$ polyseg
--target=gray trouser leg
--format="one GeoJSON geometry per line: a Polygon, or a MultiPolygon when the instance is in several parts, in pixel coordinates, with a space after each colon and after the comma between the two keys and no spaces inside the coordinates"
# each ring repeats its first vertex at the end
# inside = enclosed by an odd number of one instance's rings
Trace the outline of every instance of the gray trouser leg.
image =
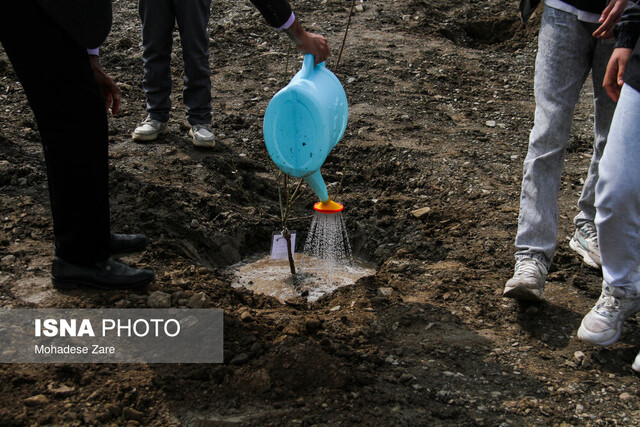
{"type": "MultiPolygon", "coordinates": [[[[533,256],[549,267],[556,247],[558,220],[558,193],[574,110],[580,91],[594,63],[598,49],[596,40],[590,35],[596,26],[578,21],[574,15],[545,6],[539,37],[539,47],[537,56],[534,83],[536,106],[534,125],[530,135],[528,151],[524,164],[518,231],[516,238],[516,259],[533,256]]],[[[593,220],[593,194],[597,170],[597,165],[595,171],[590,168],[590,175],[586,180],[581,203],[593,220]]],[[[594,155],[596,166],[606,138],[603,109],[598,108],[598,127],[596,143],[599,149],[594,155]]],[[[596,89],[596,98],[600,97],[600,90],[596,89]]],[[[598,71],[594,77],[602,78],[598,71]]]]}
{"type": "Polygon", "coordinates": [[[175,26],[175,13],[173,0],[139,0],[139,12],[142,24],[143,48],[143,66],[144,74],[142,82],[147,101],[147,110],[152,119],[164,122],[168,121],[171,107],[171,54],[173,39],[173,30],[175,26]]]}
{"type": "Polygon", "coordinates": [[[211,88],[209,57],[209,36],[207,30],[207,26],[210,15],[211,0],[175,0],[176,16],[181,39],[184,62],[184,81],[183,98],[186,109],[187,119],[190,124],[210,124],[212,119],[211,88]]]}
{"type": "Polygon", "coordinates": [[[595,134],[593,150],[594,150],[589,169],[578,204],[580,211],[573,221],[578,228],[587,221],[593,222],[596,216],[595,199],[596,185],[599,178],[598,166],[607,142],[610,127],[616,104],[607,94],[603,87],[603,81],[607,65],[615,43],[615,39],[598,40],[593,53],[591,69],[594,92],[594,128],[595,134]]]}

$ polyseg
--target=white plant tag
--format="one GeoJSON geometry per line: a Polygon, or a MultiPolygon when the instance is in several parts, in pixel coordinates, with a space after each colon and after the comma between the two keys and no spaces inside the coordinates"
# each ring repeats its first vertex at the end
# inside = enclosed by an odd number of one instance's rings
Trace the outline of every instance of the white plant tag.
{"type": "MultiPolygon", "coordinates": [[[[288,259],[287,250],[287,244],[286,240],[281,233],[274,232],[273,234],[270,257],[272,260],[277,259],[288,259]]],[[[295,252],[296,231],[290,231],[291,237],[291,255],[293,256],[295,252]]]]}

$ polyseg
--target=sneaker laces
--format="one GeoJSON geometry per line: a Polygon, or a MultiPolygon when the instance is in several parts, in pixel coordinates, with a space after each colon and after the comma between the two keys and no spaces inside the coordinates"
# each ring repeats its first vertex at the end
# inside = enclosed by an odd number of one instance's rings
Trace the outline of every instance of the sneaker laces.
{"type": "Polygon", "coordinates": [[[597,248],[598,246],[597,234],[597,230],[594,223],[589,222],[587,222],[580,227],[580,231],[586,236],[588,240],[590,240],[593,245],[597,248]]]}
{"type": "Polygon", "coordinates": [[[615,312],[620,311],[622,306],[627,298],[627,291],[623,288],[616,288],[612,289],[612,287],[607,285],[603,289],[602,293],[595,307],[595,311],[602,316],[613,317],[615,312]]]}
{"type": "Polygon", "coordinates": [[[520,276],[534,279],[538,279],[541,274],[540,269],[536,263],[531,261],[527,261],[525,262],[518,262],[516,267],[515,276],[520,276]]]}

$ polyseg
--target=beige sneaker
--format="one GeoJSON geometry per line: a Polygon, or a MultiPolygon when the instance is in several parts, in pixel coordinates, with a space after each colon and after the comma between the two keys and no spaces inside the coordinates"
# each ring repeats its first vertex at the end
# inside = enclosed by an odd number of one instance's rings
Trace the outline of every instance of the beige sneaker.
{"type": "Polygon", "coordinates": [[[624,320],[640,311],[640,292],[636,289],[632,287],[617,287],[611,286],[603,281],[603,288],[599,299],[587,315],[583,318],[577,334],[579,338],[594,344],[605,346],[612,344],[618,340],[622,332],[624,320]]]}
{"type": "Polygon", "coordinates": [[[148,117],[132,132],[132,139],[139,141],[152,141],[156,140],[159,136],[168,132],[168,127],[167,122],[161,122],[148,117]]]}
{"type": "Polygon", "coordinates": [[[205,124],[196,124],[191,127],[189,134],[193,139],[194,146],[204,148],[211,148],[215,147],[215,137],[211,125],[205,124]]]}
{"type": "Polygon", "coordinates": [[[505,285],[503,296],[506,297],[526,301],[540,302],[544,300],[544,287],[548,271],[545,265],[533,258],[524,258],[516,262],[514,275],[505,285]]]}
{"type": "Polygon", "coordinates": [[[595,225],[592,223],[588,222],[575,231],[574,235],[570,241],[570,248],[580,255],[581,255],[584,263],[593,268],[597,269],[601,269],[601,259],[597,237],[597,231],[595,225]]]}

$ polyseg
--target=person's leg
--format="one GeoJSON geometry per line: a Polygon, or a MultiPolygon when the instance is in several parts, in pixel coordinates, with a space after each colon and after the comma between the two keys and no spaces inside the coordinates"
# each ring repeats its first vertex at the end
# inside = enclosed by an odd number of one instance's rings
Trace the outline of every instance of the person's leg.
{"type": "Polygon", "coordinates": [[[173,41],[173,31],[176,23],[174,5],[171,0],[139,0],[139,13],[142,24],[143,64],[143,79],[142,83],[147,101],[147,109],[150,119],[165,123],[169,120],[171,105],[171,53],[173,41]]]}
{"type": "Polygon", "coordinates": [[[594,222],[596,213],[595,202],[595,189],[598,178],[598,167],[606,144],[613,115],[617,104],[609,97],[603,87],[603,81],[609,59],[613,50],[614,39],[597,41],[594,50],[591,65],[594,96],[594,131],[595,135],[593,149],[593,154],[588,172],[578,204],[580,211],[574,220],[577,229],[587,222],[594,222]]]}
{"type": "Polygon", "coordinates": [[[536,105],[534,125],[530,135],[528,151],[524,164],[520,209],[516,242],[516,260],[535,258],[548,268],[556,247],[558,207],[557,199],[566,148],[572,123],[574,108],[582,86],[589,72],[593,39],[591,35],[574,15],[545,6],[539,37],[539,46],[536,62],[534,85],[536,105]]]}
{"type": "Polygon", "coordinates": [[[33,0],[22,0],[18,2],[3,2],[0,8],[0,39],[24,89],[36,118],[44,149],[54,227],[56,255],[71,263],[84,265],[106,260],[109,254],[108,155],[107,120],[104,101],[90,66],[86,51],[49,18],[33,0]],[[24,19],[29,16],[29,25],[24,25],[24,19]]]}
{"type": "Polygon", "coordinates": [[[188,122],[192,125],[204,124],[209,125],[212,119],[211,88],[209,57],[209,38],[207,27],[210,15],[211,0],[174,0],[176,14],[181,40],[184,65],[184,85],[183,96],[188,122]]]}
{"type": "Polygon", "coordinates": [[[597,228],[602,259],[603,281],[603,289],[599,300],[583,320],[577,334],[580,338],[599,345],[610,345],[619,338],[626,318],[640,311],[640,173],[640,92],[624,84],[612,122],[607,144],[599,165],[599,177],[596,187],[595,203],[596,209],[595,223],[597,228]]]}
{"type": "Polygon", "coordinates": [[[640,105],[640,93],[628,85],[624,85],[609,135],[609,141],[600,162],[600,175],[596,187],[596,225],[598,229],[603,268],[603,279],[612,286],[640,286],[640,105]]]}

